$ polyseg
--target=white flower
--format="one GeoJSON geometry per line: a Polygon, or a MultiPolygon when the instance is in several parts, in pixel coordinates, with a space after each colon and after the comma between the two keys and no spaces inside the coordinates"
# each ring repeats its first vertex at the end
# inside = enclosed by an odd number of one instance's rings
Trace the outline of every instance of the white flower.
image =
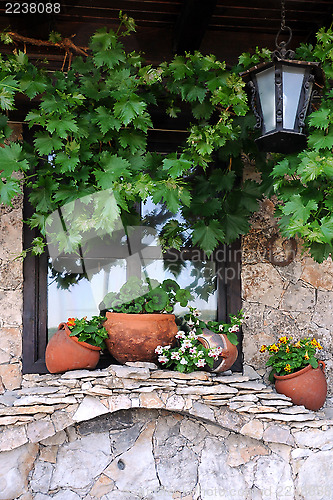
{"type": "Polygon", "coordinates": [[[223,331],[224,329],[224,325],[220,324],[222,325],[219,325],[219,331],[223,331]]]}
{"type": "Polygon", "coordinates": [[[188,337],[190,339],[196,340],[197,338],[196,332],[193,330],[189,332],[188,337]]]}
{"type": "Polygon", "coordinates": [[[191,339],[186,339],[182,342],[181,347],[183,349],[190,348],[192,347],[192,343],[191,339]]]}
{"type": "Polygon", "coordinates": [[[171,347],[171,345],[166,345],[168,346],[164,346],[163,349],[165,350],[169,350],[171,347]]]}
{"type": "Polygon", "coordinates": [[[197,367],[204,367],[205,365],[205,361],[204,359],[200,359],[195,363],[197,367]]]}
{"type": "Polygon", "coordinates": [[[179,330],[175,336],[178,339],[182,338],[186,338],[186,335],[184,331],[180,330],[179,330]]]}
{"type": "Polygon", "coordinates": [[[160,354],[164,353],[163,352],[163,347],[160,345],[156,347],[155,352],[155,353],[160,354]]]}
{"type": "Polygon", "coordinates": [[[167,356],[163,355],[162,355],[158,357],[158,361],[162,364],[167,363],[169,360],[167,356]]]}
{"type": "Polygon", "coordinates": [[[179,352],[172,352],[171,355],[171,359],[175,359],[178,360],[180,359],[180,355],[179,352]]]}
{"type": "Polygon", "coordinates": [[[195,317],[199,317],[200,316],[200,312],[198,310],[194,310],[193,313],[193,314],[195,317]]]}
{"type": "Polygon", "coordinates": [[[192,354],[196,354],[197,348],[195,347],[193,347],[189,349],[190,353],[192,354]]]}
{"type": "Polygon", "coordinates": [[[239,331],[239,327],[238,325],[234,325],[231,327],[229,327],[228,331],[231,332],[237,332],[239,331]]]}
{"type": "Polygon", "coordinates": [[[184,358],[183,357],[180,361],[180,365],[181,364],[185,365],[188,364],[188,361],[184,358]]]}

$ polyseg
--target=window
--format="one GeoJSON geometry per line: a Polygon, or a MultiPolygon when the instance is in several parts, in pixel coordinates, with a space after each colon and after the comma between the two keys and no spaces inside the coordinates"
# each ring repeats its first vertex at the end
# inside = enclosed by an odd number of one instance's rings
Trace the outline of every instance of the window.
{"type": "MultiPolygon", "coordinates": [[[[115,248],[107,247],[99,247],[99,256],[87,253],[85,261],[98,271],[88,281],[83,272],[77,257],[68,255],[58,259],[56,270],[69,269],[73,273],[54,272],[51,259],[45,254],[39,257],[29,255],[24,262],[23,359],[23,373],[47,373],[44,358],[44,354],[48,338],[55,332],[59,323],[70,317],[98,314],[98,304],[109,290],[117,291],[130,275],[142,276],[144,267],[149,276],[161,280],[170,277],[178,282],[180,286],[189,288],[196,299],[193,304],[201,311],[203,319],[207,320],[211,319],[226,320],[228,315],[236,313],[241,307],[240,284],[240,245],[239,241],[230,246],[221,246],[209,259],[199,250],[186,248],[180,251],[172,249],[162,255],[156,245],[145,245],[144,263],[125,254],[124,247],[115,248]],[[68,288],[67,282],[74,282],[68,288]],[[59,288],[59,279],[63,286],[59,288]]],[[[34,236],[33,232],[25,227],[25,243],[27,247],[34,236]]],[[[242,365],[241,342],[239,355],[233,369],[241,372],[242,365]]],[[[106,353],[101,359],[99,367],[107,366],[112,360],[106,353]]],[[[181,308],[174,313],[182,314],[181,308]]]]}
{"type": "MultiPolygon", "coordinates": [[[[160,281],[169,277],[178,281],[181,287],[188,287],[195,298],[194,304],[202,313],[203,319],[217,319],[224,322],[230,314],[235,314],[241,307],[240,276],[240,241],[235,242],[232,246],[220,246],[209,259],[197,248],[185,248],[179,251],[172,249],[162,254],[153,234],[141,227],[131,237],[131,251],[125,235],[120,232],[116,242],[104,240],[97,245],[98,251],[93,247],[84,249],[84,255],[43,255],[39,257],[28,255],[24,261],[24,280],[23,337],[23,373],[47,373],[44,358],[44,354],[48,339],[56,330],[59,323],[70,317],[99,314],[98,306],[107,292],[117,291],[130,275],[144,276],[144,272],[160,281]]],[[[169,216],[164,207],[155,205],[149,201],[140,208],[142,217],[148,227],[158,228],[162,218],[164,223],[169,216]]],[[[24,227],[24,246],[29,249],[32,239],[37,236],[36,231],[24,227]]],[[[233,368],[236,372],[242,370],[241,341],[238,358],[233,368]]],[[[100,368],[108,365],[113,360],[106,354],[101,357],[100,368]]],[[[26,199],[24,205],[24,220],[30,216],[31,209],[26,199]]],[[[174,148],[174,140],[171,145],[163,145],[163,151],[174,148]]],[[[181,315],[182,311],[179,309],[174,312],[181,315]]]]}

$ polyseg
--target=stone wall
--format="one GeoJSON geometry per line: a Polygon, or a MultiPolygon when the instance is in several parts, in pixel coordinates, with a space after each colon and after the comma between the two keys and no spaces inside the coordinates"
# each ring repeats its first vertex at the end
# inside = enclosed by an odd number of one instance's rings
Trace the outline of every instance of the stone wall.
{"type": "Polygon", "coordinates": [[[267,200],[261,204],[261,210],[253,217],[251,232],[243,238],[242,257],[242,295],[245,318],[243,328],[244,338],[243,343],[245,363],[249,364],[263,374],[267,355],[259,353],[260,345],[273,343],[282,335],[291,336],[297,340],[302,337],[315,336],[323,347],[319,357],[326,363],[326,372],[328,380],[329,394],[332,394],[333,380],[333,265],[331,257],[321,264],[316,263],[303,250],[300,242],[296,242],[297,249],[291,249],[289,244],[278,235],[277,223],[274,217],[274,205],[272,201],[267,200]],[[288,265],[278,265],[287,261],[290,256],[288,265]],[[272,264],[272,260],[277,264],[272,264]]]}
{"type": "Polygon", "coordinates": [[[246,366],[245,375],[226,373],[215,376],[202,371],[187,375],[159,370],[152,364],[134,363],[128,366],[112,366],[104,370],[68,372],[62,375],[24,375],[22,389],[5,392],[0,398],[0,500],[18,499],[23,500],[54,498],[58,500],[84,499],[121,500],[168,500],[184,498],[188,500],[231,499],[332,499],[331,485],[333,477],[329,459],[333,445],[333,423],[330,407],[316,413],[293,405],[288,398],[262,383],[258,374],[246,366]]]}
{"type": "MultiPolygon", "coordinates": [[[[245,374],[225,374],[215,377],[204,372],[188,376],[156,370],[154,366],[119,366],[93,372],[69,372],[63,375],[21,375],[22,293],[22,262],[14,259],[22,250],[22,203],[18,199],[12,208],[0,207],[0,394],[0,500],[89,499],[100,498],[104,500],[173,499],[204,500],[225,498],[247,500],[333,498],[331,490],[332,474],[328,464],[333,444],[333,414],[330,396],[323,411],[314,413],[293,405],[266,383],[265,357],[259,354],[260,344],[271,343],[282,334],[297,335],[315,335],[325,348],[321,356],[326,362],[330,394],[332,394],[332,371],[331,322],[333,298],[333,266],[331,259],[319,266],[298,251],[291,262],[283,267],[271,263],[266,251],[268,241],[276,232],[272,202],[266,201],[254,218],[251,233],[243,240],[242,292],[246,320],[244,324],[245,374]]],[[[284,259],[281,239],[274,242],[274,257],[284,259]]]]}

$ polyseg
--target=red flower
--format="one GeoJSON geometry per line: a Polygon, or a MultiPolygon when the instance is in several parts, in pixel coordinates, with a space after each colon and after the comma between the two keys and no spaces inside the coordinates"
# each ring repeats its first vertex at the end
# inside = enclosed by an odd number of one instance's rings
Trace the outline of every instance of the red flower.
{"type": "Polygon", "coordinates": [[[75,326],[75,318],[68,318],[67,324],[70,328],[71,327],[75,326]]]}

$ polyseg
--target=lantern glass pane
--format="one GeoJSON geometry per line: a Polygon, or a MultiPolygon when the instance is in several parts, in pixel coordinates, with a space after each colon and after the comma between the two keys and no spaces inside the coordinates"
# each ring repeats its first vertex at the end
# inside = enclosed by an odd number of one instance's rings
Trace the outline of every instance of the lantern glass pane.
{"type": "Polygon", "coordinates": [[[261,105],[263,115],[264,129],[264,134],[276,128],[275,111],[275,73],[273,67],[265,70],[261,72],[256,74],[258,89],[259,97],[261,105]]]}
{"type": "Polygon", "coordinates": [[[283,128],[288,129],[294,129],[296,116],[303,83],[305,71],[305,68],[297,67],[293,67],[282,65],[283,76],[282,80],[283,88],[283,128]]]}

